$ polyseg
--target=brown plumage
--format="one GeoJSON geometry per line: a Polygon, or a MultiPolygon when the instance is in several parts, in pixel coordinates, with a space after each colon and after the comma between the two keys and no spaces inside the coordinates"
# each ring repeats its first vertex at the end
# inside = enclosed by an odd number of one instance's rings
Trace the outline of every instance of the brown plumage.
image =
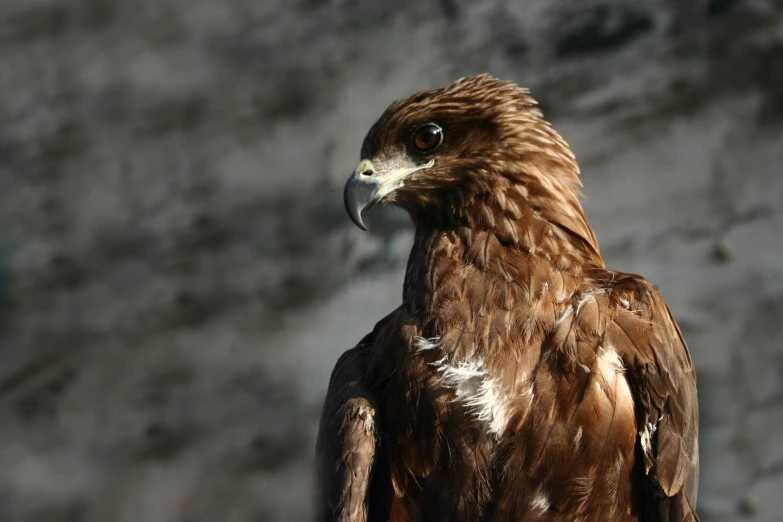
{"type": "Polygon", "coordinates": [[[640,276],[606,270],[594,234],[580,205],[578,167],[568,145],[545,121],[526,90],[482,74],[393,103],[370,130],[362,147],[362,161],[345,188],[347,212],[362,227],[361,210],[377,202],[399,205],[410,213],[417,229],[405,279],[402,304],[338,361],[326,397],[317,445],[318,521],[581,521],[698,521],[695,510],[698,476],[698,415],[694,369],[681,334],[658,290],[640,276]]]}

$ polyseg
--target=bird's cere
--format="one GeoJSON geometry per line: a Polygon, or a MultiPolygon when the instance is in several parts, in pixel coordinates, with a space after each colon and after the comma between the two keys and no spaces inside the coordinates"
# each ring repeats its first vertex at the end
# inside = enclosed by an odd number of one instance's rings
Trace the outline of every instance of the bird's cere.
{"type": "Polygon", "coordinates": [[[406,166],[403,164],[396,166],[391,166],[386,169],[381,171],[377,174],[379,183],[378,196],[382,198],[397,189],[401,187],[405,179],[415,172],[430,168],[436,163],[432,159],[422,165],[406,166]]]}
{"type": "Polygon", "coordinates": [[[367,230],[362,218],[362,213],[402,186],[406,178],[418,171],[430,168],[436,163],[432,158],[424,164],[416,165],[404,159],[396,158],[389,161],[362,159],[347,182],[344,191],[344,201],[347,212],[356,225],[362,229],[367,230]]]}
{"type": "Polygon", "coordinates": [[[363,177],[370,177],[375,173],[375,169],[373,164],[371,160],[367,159],[362,159],[356,168],[353,174],[363,177]]]}

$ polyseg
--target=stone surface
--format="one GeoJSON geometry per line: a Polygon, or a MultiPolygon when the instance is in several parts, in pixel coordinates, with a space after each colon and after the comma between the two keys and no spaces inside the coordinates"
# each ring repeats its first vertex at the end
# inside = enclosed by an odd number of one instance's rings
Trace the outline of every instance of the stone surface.
{"type": "Polygon", "coordinates": [[[307,520],[312,450],[322,394],[335,359],[399,302],[410,231],[404,214],[382,209],[369,215],[370,233],[363,234],[343,215],[341,185],[356,162],[363,133],[391,100],[485,70],[528,86],[581,160],[588,212],[610,267],[643,274],[659,285],[681,323],[699,371],[702,413],[702,521],[779,521],[783,483],[783,150],[783,7],[774,0],[695,1],[550,0],[469,2],[462,0],[371,2],[352,0],[10,0],[0,3],[0,331],[0,521],[285,521],[307,520]]]}

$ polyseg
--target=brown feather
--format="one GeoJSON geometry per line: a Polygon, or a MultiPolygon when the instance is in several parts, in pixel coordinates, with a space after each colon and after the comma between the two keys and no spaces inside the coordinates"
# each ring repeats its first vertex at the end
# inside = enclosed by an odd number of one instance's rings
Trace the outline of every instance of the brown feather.
{"type": "Polygon", "coordinates": [[[405,277],[402,306],[376,326],[372,334],[340,359],[332,377],[317,444],[320,477],[319,520],[394,521],[440,520],[630,522],[695,521],[698,474],[698,416],[694,369],[679,329],[656,289],[641,277],[605,270],[595,236],[580,205],[578,167],[568,145],[543,119],[526,89],[481,75],[393,103],[371,129],[362,147],[362,158],[412,158],[407,140],[418,125],[435,121],[444,131],[443,145],[430,156],[433,165],[410,176],[382,201],[405,208],[413,218],[416,234],[405,277]]]}

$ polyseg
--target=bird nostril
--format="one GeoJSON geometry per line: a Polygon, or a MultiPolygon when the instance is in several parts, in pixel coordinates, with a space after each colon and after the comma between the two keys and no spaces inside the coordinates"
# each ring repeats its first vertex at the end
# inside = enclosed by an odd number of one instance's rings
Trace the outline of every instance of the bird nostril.
{"type": "Polygon", "coordinates": [[[375,171],[374,166],[371,161],[367,159],[363,159],[358,165],[354,171],[354,175],[360,178],[368,178],[374,175],[375,171]]]}

